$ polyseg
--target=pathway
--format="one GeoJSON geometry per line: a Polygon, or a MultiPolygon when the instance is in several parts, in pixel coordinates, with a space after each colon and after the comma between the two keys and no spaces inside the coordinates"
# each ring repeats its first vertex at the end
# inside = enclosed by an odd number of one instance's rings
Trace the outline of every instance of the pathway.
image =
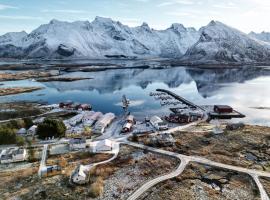
{"type": "Polygon", "coordinates": [[[42,171],[42,170],[45,166],[46,168],[46,160],[47,156],[48,144],[45,144],[43,148],[41,160],[39,169],[38,173],[41,178],[42,174],[41,175],[42,171]]]}
{"type": "Polygon", "coordinates": [[[268,177],[270,178],[270,173],[268,172],[260,171],[251,169],[247,169],[242,167],[233,166],[233,165],[224,164],[209,160],[205,158],[193,156],[188,156],[181,154],[164,150],[162,149],[158,149],[147,146],[140,144],[127,141],[125,141],[122,143],[129,145],[139,148],[154,152],[161,154],[164,154],[169,156],[176,157],[183,163],[181,170],[178,168],[182,165],[180,164],[179,166],[175,171],[171,173],[172,177],[168,176],[170,175],[165,175],[152,180],[146,183],[140,188],[136,191],[130,196],[129,200],[136,199],[147,190],[158,183],[171,178],[176,174],[178,174],[176,176],[180,175],[183,171],[186,165],[191,161],[199,163],[206,165],[217,167],[240,172],[241,173],[245,173],[251,176],[254,180],[259,190],[260,194],[262,200],[269,200],[269,198],[263,186],[257,177],[261,176],[268,177]]]}

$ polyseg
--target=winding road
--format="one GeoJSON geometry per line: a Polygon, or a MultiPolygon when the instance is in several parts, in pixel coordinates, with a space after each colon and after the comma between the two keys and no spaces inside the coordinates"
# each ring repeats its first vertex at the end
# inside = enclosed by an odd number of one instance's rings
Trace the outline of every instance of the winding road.
{"type": "Polygon", "coordinates": [[[183,159],[179,165],[176,170],[170,173],[156,178],[146,183],[133,193],[128,199],[129,200],[134,200],[138,198],[140,196],[150,188],[157,184],[161,182],[175,177],[179,175],[183,172],[185,168],[188,163],[188,161],[184,160],[183,159]]]}
{"type": "Polygon", "coordinates": [[[85,165],[85,167],[86,167],[88,171],[93,167],[99,165],[107,163],[115,159],[118,155],[120,147],[119,143],[114,143],[113,150],[109,153],[113,153],[114,154],[113,157],[110,158],[110,159],[96,163],[88,164],[90,165],[85,165]]]}
{"type": "Polygon", "coordinates": [[[147,146],[140,144],[127,141],[123,141],[123,143],[132,146],[153,152],[161,154],[178,158],[181,162],[183,164],[180,164],[176,170],[169,174],[161,176],[146,183],[137,190],[130,196],[128,200],[133,200],[139,198],[142,194],[153,186],[163,181],[177,176],[181,174],[184,170],[186,166],[189,162],[196,162],[202,164],[235,171],[242,173],[245,173],[251,176],[255,182],[259,190],[260,194],[262,200],[269,200],[269,198],[265,190],[258,177],[261,176],[270,178],[270,173],[267,172],[250,169],[235,166],[216,162],[214,161],[209,160],[205,158],[193,156],[188,156],[168,151],[162,149],[158,149],[147,146]]]}

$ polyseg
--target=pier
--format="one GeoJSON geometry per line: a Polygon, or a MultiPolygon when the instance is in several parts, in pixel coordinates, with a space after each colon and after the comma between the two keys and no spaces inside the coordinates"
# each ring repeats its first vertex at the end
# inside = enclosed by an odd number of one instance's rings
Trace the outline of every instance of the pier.
{"type": "Polygon", "coordinates": [[[201,109],[201,110],[205,111],[205,109],[204,108],[193,103],[178,95],[168,90],[162,89],[156,89],[157,92],[162,92],[167,94],[171,96],[185,104],[190,107],[193,108],[201,109]]]}

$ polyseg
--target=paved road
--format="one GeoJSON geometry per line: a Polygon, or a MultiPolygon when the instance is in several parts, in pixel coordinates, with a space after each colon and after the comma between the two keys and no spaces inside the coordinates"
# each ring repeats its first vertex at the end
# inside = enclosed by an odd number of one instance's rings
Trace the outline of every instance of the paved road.
{"type": "Polygon", "coordinates": [[[114,143],[113,148],[114,149],[110,152],[107,153],[113,153],[114,155],[114,156],[107,160],[96,163],[91,163],[93,164],[86,165],[88,171],[93,167],[98,165],[107,163],[115,159],[118,155],[120,147],[119,143],[114,143]]]}
{"type": "MultiPolygon", "coordinates": [[[[270,177],[270,173],[251,169],[247,169],[242,167],[233,166],[233,165],[224,164],[209,160],[205,158],[193,156],[188,156],[181,154],[176,153],[160,149],[158,149],[146,146],[145,145],[131,142],[127,141],[123,141],[123,143],[139,148],[158,153],[170,156],[176,157],[182,161],[182,162],[191,161],[207,165],[230,170],[237,171],[241,173],[245,173],[251,176],[254,180],[260,192],[261,198],[263,200],[269,200],[268,196],[258,178],[259,176],[270,177]]],[[[146,184],[137,190],[131,197],[136,197],[135,199],[139,197],[139,193],[140,195],[145,191],[151,187],[152,187],[150,182],[150,184],[146,183],[146,184]]],[[[160,179],[156,178],[154,183],[156,184],[159,183],[155,181],[158,181],[160,182],[165,180],[167,179],[160,179]]]]}
{"type": "Polygon", "coordinates": [[[263,200],[269,200],[269,198],[264,188],[259,179],[257,175],[252,175],[253,178],[256,183],[258,188],[260,192],[261,198],[263,200]]]}
{"type": "Polygon", "coordinates": [[[175,171],[174,171],[170,173],[156,178],[148,182],[143,185],[131,195],[128,199],[129,200],[134,200],[138,198],[140,196],[150,188],[159,183],[166,180],[170,179],[179,175],[183,172],[185,168],[189,161],[185,159],[183,159],[180,164],[175,171]]]}
{"type": "MultiPolygon", "coordinates": [[[[270,177],[270,173],[268,172],[245,168],[231,165],[219,163],[214,161],[209,160],[205,158],[193,156],[187,156],[189,157],[191,161],[197,162],[203,164],[209,165],[221,168],[223,168],[227,169],[244,173],[250,174],[251,176],[254,175],[268,177],[270,177]]],[[[182,156],[181,153],[180,155],[182,156]]]]}
{"type": "Polygon", "coordinates": [[[39,170],[38,173],[40,177],[41,175],[42,170],[45,166],[46,168],[46,160],[47,156],[48,144],[45,144],[43,148],[41,161],[40,164],[39,170]]]}

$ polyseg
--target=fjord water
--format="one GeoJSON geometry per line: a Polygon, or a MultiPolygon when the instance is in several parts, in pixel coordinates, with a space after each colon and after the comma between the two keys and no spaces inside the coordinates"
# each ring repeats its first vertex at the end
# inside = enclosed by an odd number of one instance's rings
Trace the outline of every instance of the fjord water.
{"type": "Polygon", "coordinates": [[[94,110],[99,110],[103,112],[113,112],[117,114],[122,114],[121,101],[122,95],[125,94],[131,101],[130,111],[136,115],[141,117],[157,113],[162,115],[167,108],[161,107],[159,101],[156,101],[148,94],[158,88],[168,89],[200,105],[226,104],[230,105],[248,117],[239,120],[253,124],[266,125],[270,126],[270,68],[266,67],[242,67],[221,69],[217,68],[208,69],[200,68],[173,67],[164,69],[118,69],[95,72],[75,72],[63,74],[62,76],[75,77],[88,77],[92,79],[69,82],[51,82],[41,83],[30,80],[12,81],[0,82],[3,83],[0,87],[25,86],[41,86],[45,89],[29,93],[0,97],[0,102],[21,101],[38,101],[50,104],[68,100],[84,103],[88,103],[92,104],[94,110]]]}

